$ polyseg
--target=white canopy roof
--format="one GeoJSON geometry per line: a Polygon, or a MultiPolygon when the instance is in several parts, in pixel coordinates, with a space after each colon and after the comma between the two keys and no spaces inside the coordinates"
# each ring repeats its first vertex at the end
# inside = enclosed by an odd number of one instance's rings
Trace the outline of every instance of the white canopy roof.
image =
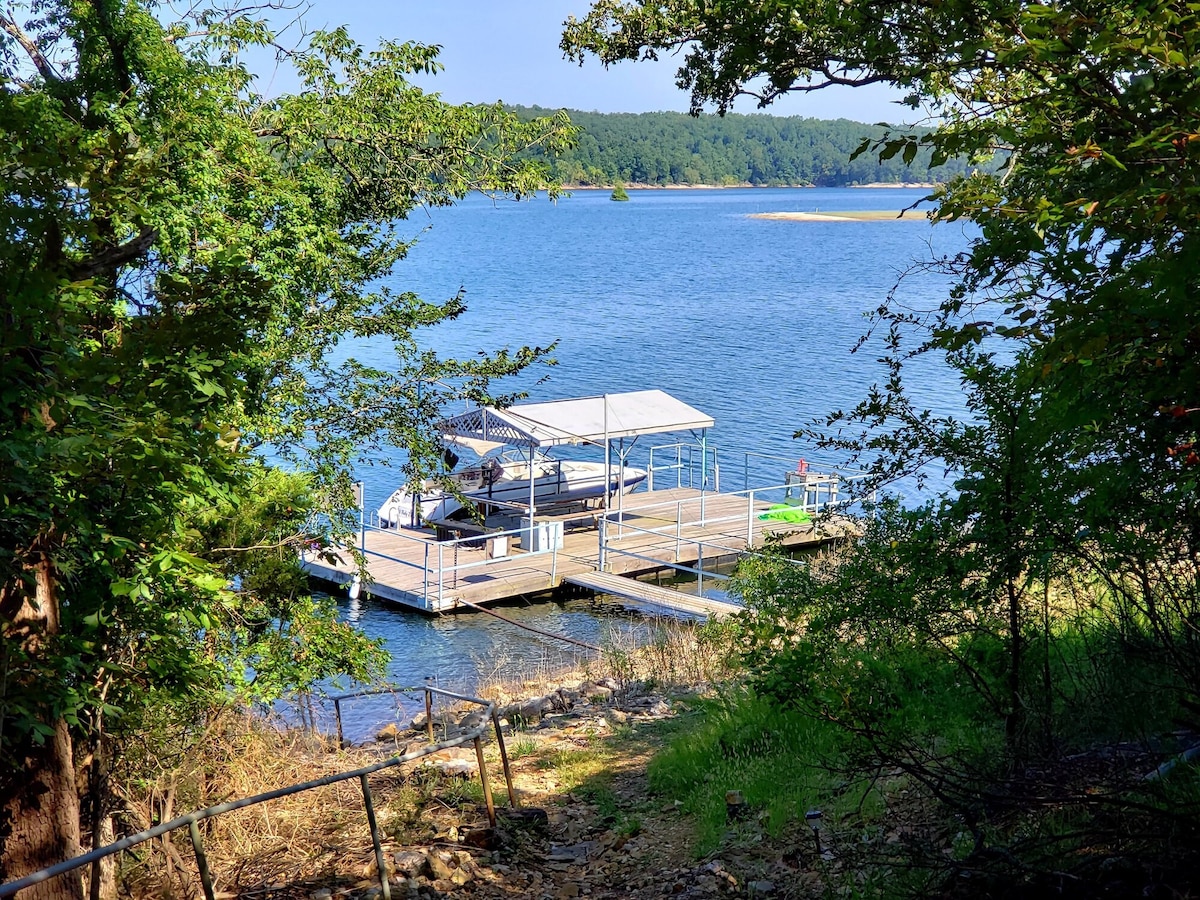
{"type": "Polygon", "coordinates": [[[446,441],[469,446],[479,452],[501,445],[549,447],[564,444],[603,443],[606,437],[610,439],[708,428],[714,424],[713,419],[661,390],[646,390],[591,397],[515,405],[505,409],[481,407],[443,421],[441,427],[446,441]]]}

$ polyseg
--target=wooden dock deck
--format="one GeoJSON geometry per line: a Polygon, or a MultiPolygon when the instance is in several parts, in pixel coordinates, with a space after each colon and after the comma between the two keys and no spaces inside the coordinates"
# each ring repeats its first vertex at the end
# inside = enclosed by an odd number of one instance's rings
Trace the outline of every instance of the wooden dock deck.
{"type": "Polygon", "coordinates": [[[365,528],[362,539],[367,571],[360,576],[353,554],[345,550],[306,554],[302,563],[312,577],[345,586],[357,580],[366,594],[424,612],[437,613],[453,610],[460,599],[478,605],[514,597],[549,593],[570,577],[600,572],[621,576],[636,576],[678,566],[689,566],[710,571],[718,564],[735,561],[748,547],[760,547],[767,535],[775,535],[788,548],[816,546],[851,532],[849,520],[800,524],[758,518],[772,503],[753,495],[704,492],[688,487],[629,494],[622,498],[621,523],[614,508],[607,513],[535,516],[548,546],[537,550],[512,546],[520,535],[528,543],[529,531],[501,535],[508,546],[504,555],[495,554],[497,538],[473,536],[451,541],[438,541],[433,530],[365,528]],[[562,535],[562,547],[552,546],[559,528],[562,535]]]}
{"type": "Polygon", "coordinates": [[[720,619],[735,613],[742,608],[737,604],[708,597],[685,593],[630,577],[600,572],[593,572],[576,575],[567,575],[564,581],[599,593],[608,594],[658,608],[720,619]]]}

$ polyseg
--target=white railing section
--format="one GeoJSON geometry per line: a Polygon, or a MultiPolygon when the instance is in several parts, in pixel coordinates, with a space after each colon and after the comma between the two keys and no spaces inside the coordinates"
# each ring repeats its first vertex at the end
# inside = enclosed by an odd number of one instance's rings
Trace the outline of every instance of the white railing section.
{"type": "Polygon", "coordinates": [[[610,555],[617,554],[669,567],[683,573],[696,574],[702,588],[704,576],[724,581],[728,575],[705,571],[706,548],[710,549],[709,558],[745,554],[755,547],[756,524],[771,506],[780,505],[799,509],[814,516],[835,511],[857,502],[840,498],[842,483],[863,478],[862,474],[805,472],[788,472],[785,483],[719,495],[722,509],[728,510],[730,498],[745,497],[745,511],[712,515],[709,510],[713,496],[709,495],[643,504],[609,512],[599,519],[599,569],[606,572],[610,555]],[[643,534],[674,539],[674,562],[669,562],[615,545],[616,541],[629,534],[643,534]],[[745,548],[727,547],[693,532],[728,525],[744,526],[745,548]],[[661,526],[638,524],[629,520],[652,518],[655,510],[670,511],[661,518],[669,523],[661,526]],[[697,561],[693,567],[679,563],[685,547],[694,548],[697,561]]]}
{"type": "MultiPolygon", "coordinates": [[[[431,541],[428,534],[415,534],[403,528],[382,529],[365,523],[362,527],[363,539],[358,549],[364,556],[398,564],[422,573],[420,599],[422,608],[432,613],[453,605],[453,598],[446,595],[456,587],[461,573],[482,568],[504,560],[484,558],[459,563],[459,555],[466,545],[475,545],[488,540],[503,539],[509,546],[509,552],[518,551],[523,558],[549,556],[551,560],[550,585],[556,581],[558,548],[553,545],[543,550],[518,549],[512,546],[515,539],[528,540],[531,547],[533,533],[537,528],[536,518],[532,526],[501,531],[489,532],[443,541],[431,541]],[[421,550],[420,561],[405,559],[365,547],[365,534],[369,531],[378,531],[419,546],[421,550]]],[[[304,551],[301,559],[306,562],[318,562],[321,551],[304,551]]],[[[477,547],[470,546],[469,549],[474,556],[477,547]]]]}
{"type": "MultiPolygon", "coordinates": [[[[676,529],[676,538],[673,562],[667,562],[659,558],[627,549],[614,546],[607,538],[608,519],[602,518],[599,522],[599,571],[606,571],[606,566],[609,556],[615,554],[637,559],[658,566],[667,566],[678,572],[697,575],[697,595],[704,596],[704,581],[706,577],[721,581],[728,581],[731,576],[721,573],[709,572],[704,569],[706,547],[714,547],[727,553],[741,553],[742,551],[731,548],[720,547],[713,542],[697,538],[683,539],[680,531],[676,529]],[[683,546],[695,546],[697,560],[693,567],[679,562],[683,546]]],[[[631,531],[652,534],[661,534],[662,529],[654,529],[625,523],[623,527],[631,531]]]]}
{"type": "Polygon", "coordinates": [[[708,508],[715,495],[702,494],[695,497],[661,501],[629,507],[623,510],[610,512],[601,518],[601,557],[602,569],[604,551],[610,539],[621,539],[629,529],[662,536],[674,536],[678,549],[685,541],[683,535],[685,529],[708,527],[736,522],[745,522],[748,545],[752,544],[755,518],[764,511],[756,505],[756,501],[792,505],[814,514],[822,509],[817,502],[806,506],[793,501],[794,487],[788,483],[751,490],[720,494],[721,506],[727,507],[729,498],[746,497],[746,513],[710,515],[708,508]],[[654,510],[672,510],[668,525],[653,527],[636,526],[628,520],[633,517],[642,518],[652,515],[654,510]],[[695,515],[690,514],[694,507],[695,515]],[[612,534],[614,525],[616,533],[612,534]]]}
{"type": "MultiPolygon", "coordinates": [[[[649,446],[648,474],[646,483],[648,491],[670,488],[673,474],[675,488],[692,487],[703,484],[704,478],[703,464],[698,460],[699,446],[685,442],[649,446]]],[[[707,453],[715,467],[717,461],[717,452],[715,448],[708,448],[707,453]]]]}

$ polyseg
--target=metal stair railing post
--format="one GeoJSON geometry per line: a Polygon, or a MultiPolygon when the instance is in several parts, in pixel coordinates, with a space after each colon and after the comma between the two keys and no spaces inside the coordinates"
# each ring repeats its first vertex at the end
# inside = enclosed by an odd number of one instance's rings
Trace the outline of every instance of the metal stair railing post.
{"type": "Polygon", "coordinates": [[[484,757],[482,742],[481,738],[477,735],[474,740],[474,744],[481,782],[484,794],[489,824],[492,828],[496,828],[496,814],[494,802],[484,757]]]}
{"type": "Polygon", "coordinates": [[[430,743],[434,743],[434,730],[432,708],[432,692],[429,687],[426,687],[424,693],[426,716],[426,725],[427,735],[430,743]]]}
{"type": "Polygon", "coordinates": [[[379,830],[371,793],[369,788],[368,775],[365,773],[360,776],[360,783],[376,860],[377,870],[381,885],[381,895],[384,900],[391,900],[389,877],[381,843],[379,830]]]}
{"type": "Polygon", "coordinates": [[[509,760],[500,722],[499,714],[493,708],[492,719],[509,797],[510,807],[516,809],[517,801],[512,778],[509,760]]]}
{"type": "Polygon", "coordinates": [[[198,870],[206,900],[215,900],[214,887],[203,846],[202,838],[197,821],[193,820],[189,822],[189,830],[198,870]]]}

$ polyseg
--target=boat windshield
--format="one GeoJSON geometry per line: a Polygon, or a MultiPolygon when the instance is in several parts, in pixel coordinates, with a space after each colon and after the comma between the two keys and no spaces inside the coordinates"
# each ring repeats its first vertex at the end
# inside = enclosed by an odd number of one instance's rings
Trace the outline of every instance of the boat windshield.
{"type": "MultiPolygon", "coordinates": [[[[505,464],[520,464],[528,462],[528,453],[518,448],[510,448],[503,451],[499,456],[500,461],[505,464]]],[[[534,462],[543,462],[551,459],[547,453],[539,448],[535,450],[534,457],[534,462]]]]}

